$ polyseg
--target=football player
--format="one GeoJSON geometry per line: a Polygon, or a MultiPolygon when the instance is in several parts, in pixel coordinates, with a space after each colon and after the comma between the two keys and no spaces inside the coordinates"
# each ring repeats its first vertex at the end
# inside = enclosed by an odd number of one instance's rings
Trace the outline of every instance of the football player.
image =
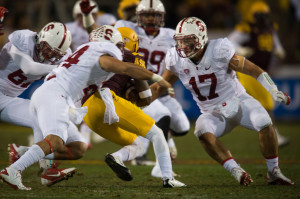
{"type": "MultiPolygon", "coordinates": [[[[138,34],[140,41],[140,47],[138,52],[144,56],[147,69],[157,74],[163,74],[165,69],[163,61],[168,50],[176,45],[173,39],[174,29],[164,28],[164,22],[165,10],[164,6],[160,0],[142,0],[136,8],[137,24],[130,21],[120,20],[116,22],[115,27],[128,27],[134,30],[138,34]]],[[[154,119],[156,123],[163,131],[167,140],[169,129],[173,136],[182,136],[188,133],[190,126],[189,121],[178,101],[166,94],[153,102],[147,107],[143,109],[144,112],[154,119]]],[[[158,163],[156,164],[151,173],[155,177],[159,177],[161,176],[158,163]]],[[[175,158],[177,154],[174,147],[173,157],[175,158]]],[[[170,148],[172,155],[172,148],[170,148]]]]}
{"type": "MultiPolygon", "coordinates": [[[[9,35],[9,42],[5,44],[1,52],[0,57],[1,68],[0,73],[0,117],[1,121],[7,122],[15,125],[33,128],[33,120],[29,112],[29,106],[30,100],[17,97],[35,81],[42,79],[54,68],[71,54],[69,47],[71,43],[71,35],[64,24],[56,22],[51,22],[44,26],[39,33],[28,30],[18,30],[9,35]]],[[[79,133],[75,125],[72,122],[69,127],[68,132],[70,138],[56,153],[56,158],[61,159],[66,158],[65,153],[70,155],[71,159],[78,159],[86,152],[86,144],[84,139],[79,133]]],[[[40,165],[44,170],[42,174],[42,184],[54,183],[74,172],[74,167],[70,170],[59,169],[53,165],[52,169],[46,160],[41,160],[40,165]],[[56,174],[57,178],[48,178],[47,173],[50,171],[56,174]]],[[[18,154],[19,149],[17,145],[10,145],[10,164],[17,160],[21,154],[18,154]]],[[[35,142],[38,138],[34,135],[35,142]]],[[[52,159],[52,157],[45,157],[52,159]]]]}
{"type": "MultiPolygon", "coordinates": [[[[72,51],[75,51],[77,47],[89,41],[89,35],[86,31],[83,26],[81,10],[80,5],[81,0],[79,0],[74,4],[73,11],[73,17],[74,21],[72,22],[66,23],[67,28],[70,30],[72,36],[72,40],[71,47],[72,51]]],[[[116,18],[114,15],[110,14],[100,14],[99,10],[98,5],[95,1],[91,0],[90,2],[94,9],[92,10],[91,17],[96,21],[97,25],[111,25],[115,23],[116,22],[116,18]]]]}
{"type": "MultiPolygon", "coordinates": [[[[22,184],[21,172],[47,155],[56,151],[65,143],[68,138],[67,129],[70,122],[69,108],[74,106],[74,103],[82,99],[84,89],[94,85],[98,87],[99,99],[105,104],[105,108],[99,116],[103,118],[104,123],[119,125],[125,129],[131,131],[130,126],[125,126],[123,122],[134,119],[127,116],[131,109],[127,110],[125,117],[122,111],[113,101],[119,98],[107,88],[103,88],[99,87],[102,83],[110,78],[114,73],[128,75],[138,79],[151,80],[156,82],[172,91],[172,87],[162,77],[134,64],[126,62],[122,62],[122,55],[121,50],[124,45],[120,32],[112,26],[105,25],[97,28],[90,33],[90,42],[81,46],[70,56],[49,73],[44,84],[35,91],[31,99],[30,106],[30,112],[34,122],[34,133],[38,135],[40,139],[22,156],[14,163],[0,172],[2,179],[8,184],[13,185],[16,189],[29,190],[32,188],[26,187],[22,184]]],[[[154,125],[149,129],[142,125],[142,132],[134,129],[137,134],[145,136],[152,141],[164,175],[164,187],[180,187],[185,185],[173,178],[171,173],[172,167],[168,146],[163,137],[159,128],[154,125]]],[[[87,111],[87,107],[77,108],[73,108],[73,114],[79,122],[87,111]]],[[[133,120],[134,123],[140,120],[133,120]]],[[[121,97],[118,101],[122,101],[121,97]]],[[[148,120],[143,122],[149,122],[148,120]]]]}
{"type": "MultiPolygon", "coordinates": [[[[229,40],[232,41],[236,48],[237,53],[248,58],[249,60],[258,65],[264,70],[268,72],[271,64],[271,60],[274,54],[275,55],[282,59],[285,57],[285,52],[281,44],[278,36],[277,25],[271,21],[270,16],[270,8],[265,2],[259,1],[252,4],[249,10],[249,15],[247,20],[237,25],[235,31],[231,33],[228,37],[229,40]]],[[[271,96],[255,79],[250,76],[245,75],[241,73],[237,73],[238,78],[246,90],[248,94],[249,94],[259,101],[268,112],[274,123],[273,109],[274,111],[274,103],[271,96]]],[[[287,145],[290,141],[289,139],[279,134],[278,129],[274,126],[278,141],[278,146],[281,147],[287,145]]]]}
{"type": "MultiPolygon", "coordinates": [[[[112,154],[107,155],[105,161],[122,180],[133,180],[130,172],[123,163],[123,161],[131,160],[144,153],[143,143],[145,139],[143,135],[138,137],[136,134],[141,135],[145,134],[145,129],[150,128],[153,124],[153,120],[136,107],[132,107],[131,104],[118,98],[115,103],[119,108],[120,114],[125,115],[127,111],[127,122],[123,122],[122,126],[104,124],[98,121],[103,120],[102,111],[104,107],[102,100],[99,100],[99,94],[96,93],[85,102],[83,106],[88,106],[90,110],[92,109],[93,111],[88,112],[84,119],[88,126],[98,134],[111,141],[124,147],[120,150],[112,154]],[[131,112],[127,110],[131,108],[131,112]],[[135,123],[132,121],[140,121],[135,123]],[[133,119],[131,122],[129,118],[133,119]],[[124,124],[126,128],[122,127],[124,124]]],[[[145,63],[142,58],[137,52],[139,45],[139,41],[137,35],[132,29],[125,27],[121,27],[117,29],[120,31],[126,46],[124,47],[131,51],[125,51],[123,59],[125,61],[137,64],[145,68],[145,63]]],[[[130,77],[122,75],[115,75],[104,83],[101,87],[107,87],[117,95],[129,99],[126,95],[128,95],[131,88],[127,89],[126,85],[130,78],[130,77]]],[[[148,84],[143,82],[138,83],[138,88],[136,84],[136,93],[138,93],[138,97],[133,96],[130,100],[138,106],[144,106],[149,104],[151,100],[151,93],[148,88],[148,84]]],[[[85,27],[88,29],[95,28],[96,26],[94,22],[87,19],[87,14],[91,12],[92,7],[90,6],[88,1],[83,1],[81,4],[82,12],[85,13],[83,20],[86,21],[85,24],[93,24],[85,27]]],[[[168,186],[165,182],[164,186],[168,186]]]]}
{"type": "Polygon", "coordinates": [[[131,22],[136,22],[136,8],[140,2],[140,0],[121,0],[118,7],[118,15],[120,19],[124,20],[133,21],[131,22]]]}
{"type": "MultiPolygon", "coordinates": [[[[231,173],[236,180],[242,185],[248,185],[253,182],[251,177],[235,160],[229,150],[218,138],[232,131],[235,127],[239,125],[258,133],[260,149],[262,154],[265,158],[268,170],[267,175],[269,184],[288,185],[293,185],[294,183],[283,175],[278,165],[278,149],[276,136],[271,119],[267,112],[259,102],[245,92],[245,90],[236,77],[236,71],[252,76],[269,92],[275,101],[282,102],[287,105],[290,103],[290,97],[286,94],[278,90],[277,87],[267,73],[244,57],[236,54],[233,44],[226,38],[217,39],[208,41],[206,24],[203,21],[195,17],[189,17],[183,19],[178,23],[174,37],[177,46],[169,50],[166,56],[166,68],[163,77],[173,85],[179,78],[187,90],[191,91],[193,97],[202,113],[199,117],[196,122],[194,134],[199,140],[203,147],[209,155],[231,173]]],[[[154,98],[162,94],[164,89],[155,83],[152,88],[154,98]]]]}

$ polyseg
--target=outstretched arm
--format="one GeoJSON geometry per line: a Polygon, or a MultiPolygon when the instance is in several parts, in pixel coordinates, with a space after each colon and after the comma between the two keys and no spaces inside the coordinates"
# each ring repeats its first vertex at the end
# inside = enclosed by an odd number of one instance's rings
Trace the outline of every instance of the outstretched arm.
{"type": "Polygon", "coordinates": [[[33,75],[40,75],[42,76],[47,74],[51,71],[56,67],[56,65],[42,64],[34,61],[31,56],[28,55],[24,53],[19,50],[13,45],[12,45],[10,50],[9,53],[13,60],[16,65],[20,67],[22,71],[26,74],[33,75]]]}
{"type": "Polygon", "coordinates": [[[156,82],[158,82],[161,86],[166,88],[170,90],[172,90],[172,88],[169,82],[168,82],[160,76],[155,74],[151,72],[146,69],[132,63],[119,61],[119,60],[110,56],[106,55],[102,55],[99,59],[99,64],[102,69],[106,71],[130,76],[136,79],[145,80],[150,80],[156,82]]]}
{"type": "Polygon", "coordinates": [[[289,96],[281,91],[280,90],[279,92],[277,87],[269,75],[259,67],[253,63],[242,56],[239,56],[235,54],[232,58],[229,63],[229,68],[230,68],[234,70],[251,76],[255,78],[271,95],[273,99],[273,100],[277,101],[282,102],[287,105],[289,104],[291,100],[289,96]]]}
{"type": "Polygon", "coordinates": [[[92,11],[96,6],[97,5],[92,6],[90,5],[90,1],[88,0],[82,0],[80,4],[82,14],[83,18],[83,25],[84,27],[88,32],[89,33],[98,26],[96,24],[94,19],[92,15],[92,11]]]}

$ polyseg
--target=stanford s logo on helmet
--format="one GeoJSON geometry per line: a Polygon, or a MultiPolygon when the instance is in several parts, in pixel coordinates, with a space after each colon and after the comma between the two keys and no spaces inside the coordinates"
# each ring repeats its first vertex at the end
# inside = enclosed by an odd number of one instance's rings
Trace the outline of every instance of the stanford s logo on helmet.
{"type": "Polygon", "coordinates": [[[42,29],[38,34],[36,38],[36,51],[40,62],[49,61],[54,63],[55,62],[59,60],[65,55],[67,50],[70,46],[71,45],[72,37],[70,32],[66,27],[64,24],[57,22],[50,22],[42,28],[42,29]]]}
{"type": "Polygon", "coordinates": [[[90,34],[89,38],[90,42],[110,42],[114,44],[123,51],[124,45],[125,45],[123,41],[121,33],[115,27],[108,25],[101,25],[103,26],[99,26],[93,30],[90,34]]]}
{"type": "Polygon", "coordinates": [[[207,30],[206,26],[204,22],[198,18],[194,17],[187,17],[189,18],[185,18],[179,22],[176,28],[176,32],[174,36],[174,38],[176,42],[176,48],[177,52],[180,57],[187,58],[185,57],[191,58],[195,56],[197,52],[198,52],[204,47],[208,40],[207,34],[207,30]]]}

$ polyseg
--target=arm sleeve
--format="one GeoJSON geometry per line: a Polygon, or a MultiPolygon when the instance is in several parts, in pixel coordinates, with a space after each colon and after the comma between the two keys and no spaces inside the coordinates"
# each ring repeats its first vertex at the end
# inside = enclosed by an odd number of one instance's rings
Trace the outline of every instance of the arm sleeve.
{"type": "Polygon", "coordinates": [[[12,45],[10,50],[9,53],[16,65],[18,65],[25,74],[34,75],[45,75],[49,73],[50,71],[56,67],[56,65],[43,64],[36,62],[28,55],[24,53],[19,50],[13,45],[12,45]]]}

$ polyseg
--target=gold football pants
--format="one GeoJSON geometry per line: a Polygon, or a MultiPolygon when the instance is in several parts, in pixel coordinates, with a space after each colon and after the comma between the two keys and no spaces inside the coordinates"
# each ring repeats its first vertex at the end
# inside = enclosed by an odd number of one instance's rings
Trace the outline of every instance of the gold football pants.
{"type": "Polygon", "coordinates": [[[88,99],[83,105],[88,107],[88,111],[84,118],[85,123],[89,126],[90,129],[104,138],[122,146],[129,145],[136,139],[137,135],[145,137],[148,132],[155,123],[155,121],[151,117],[147,115],[139,108],[135,105],[128,101],[118,96],[112,91],[111,91],[116,112],[119,117],[119,122],[114,123],[110,125],[104,122],[104,115],[106,107],[98,91],[88,99]]]}

